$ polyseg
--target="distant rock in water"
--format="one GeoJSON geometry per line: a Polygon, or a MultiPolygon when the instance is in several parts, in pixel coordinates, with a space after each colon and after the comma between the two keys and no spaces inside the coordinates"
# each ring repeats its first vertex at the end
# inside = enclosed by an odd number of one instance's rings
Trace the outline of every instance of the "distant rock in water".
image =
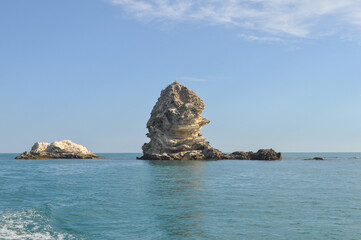
{"type": "Polygon", "coordinates": [[[232,159],[247,160],[281,160],[282,158],[282,156],[280,152],[276,152],[272,149],[261,149],[256,152],[257,153],[249,152],[244,152],[240,151],[234,152],[228,156],[232,159]]]}
{"type": "Polygon", "coordinates": [[[51,143],[43,142],[36,142],[32,147],[30,152],[26,151],[14,159],[98,159],[102,158],[87,150],[84,146],[74,143],[69,140],[64,140],[62,141],[56,141],[51,143]]]}
{"type": "Polygon", "coordinates": [[[147,124],[148,132],[147,136],[151,139],[149,143],[145,143],[142,148],[143,152],[143,156],[138,159],[153,160],[209,160],[232,159],[248,159],[271,160],[281,159],[281,153],[276,154],[273,150],[261,150],[256,153],[250,153],[226,154],[210,146],[209,142],[205,141],[206,139],[200,132],[201,128],[210,122],[210,121],[202,117],[201,114],[205,108],[204,103],[194,92],[176,81],[163,90],[159,98],[152,111],[151,116],[147,124]]]}
{"type": "Polygon", "coordinates": [[[321,157],[313,157],[315,158],[303,159],[306,160],[325,160],[321,157]]]}

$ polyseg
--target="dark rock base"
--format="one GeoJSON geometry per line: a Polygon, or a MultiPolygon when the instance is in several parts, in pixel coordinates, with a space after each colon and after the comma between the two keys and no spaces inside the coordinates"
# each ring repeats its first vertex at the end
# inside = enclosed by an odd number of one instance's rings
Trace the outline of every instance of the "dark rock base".
{"type": "Polygon", "coordinates": [[[180,152],[176,153],[151,154],[145,154],[141,157],[137,158],[143,160],[263,160],[268,161],[277,160],[281,160],[282,156],[280,152],[278,153],[271,149],[262,149],[256,152],[257,153],[251,152],[246,152],[238,151],[231,154],[226,154],[216,149],[212,148],[207,148],[203,150],[197,150],[180,152]]]}

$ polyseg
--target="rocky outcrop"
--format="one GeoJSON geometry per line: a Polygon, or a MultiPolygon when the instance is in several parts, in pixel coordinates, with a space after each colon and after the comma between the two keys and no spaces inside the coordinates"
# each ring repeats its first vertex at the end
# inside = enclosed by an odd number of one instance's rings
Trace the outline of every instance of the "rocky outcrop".
{"type": "Polygon", "coordinates": [[[210,146],[209,142],[205,141],[206,139],[200,132],[202,127],[210,122],[210,121],[202,117],[201,114],[205,108],[204,103],[194,92],[178,82],[174,82],[162,91],[160,96],[151,113],[151,117],[147,123],[148,132],[147,136],[151,139],[149,143],[145,143],[142,148],[144,155],[138,159],[153,160],[209,160],[232,159],[247,159],[270,160],[281,159],[281,154],[277,153],[272,150],[260,150],[256,153],[235,152],[232,154],[226,154],[210,146]]]}
{"type": "Polygon", "coordinates": [[[161,92],[160,96],[152,111],[151,116],[147,124],[149,133],[147,135],[151,140],[142,147],[144,155],[140,159],[160,159],[164,160],[195,159],[219,159],[222,154],[219,150],[213,149],[205,139],[200,132],[201,128],[210,122],[210,121],[202,117],[201,114],[205,107],[203,101],[192,91],[178,82],[174,82],[161,92]]]}
{"type": "Polygon", "coordinates": [[[14,159],[98,159],[102,158],[87,150],[84,146],[74,143],[69,140],[64,140],[62,141],[56,141],[51,143],[41,142],[36,142],[32,147],[30,152],[26,151],[14,159]]]}
{"type": "Polygon", "coordinates": [[[229,155],[230,159],[247,160],[281,160],[282,158],[282,156],[280,152],[276,152],[272,149],[261,149],[256,152],[257,153],[252,152],[248,152],[236,151],[229,155]]]}

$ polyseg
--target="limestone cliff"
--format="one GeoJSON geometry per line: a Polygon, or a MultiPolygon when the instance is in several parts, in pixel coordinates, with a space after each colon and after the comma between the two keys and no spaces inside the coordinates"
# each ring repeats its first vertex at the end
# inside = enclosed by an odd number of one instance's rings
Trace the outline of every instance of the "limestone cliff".
{"type": "Polygon", "coordinates": [[[151,113],[147,126],[149,132],[147,135],[151,140],[142,147],[144,155],[141,159],[162,159],[166,160],[181,159],[204,159],[206,151],[208,154],[208,158],[219,158],[219,156],[213,156],[222,153],[210,147],[208,142],[206,142],[200,131],[202,127],[210,122],[201,116],[205,106],[203,101],[192,91],[178,82],[174,82],[162,91],[160,96],[151,113]]]}
{"type": "Polygon", "coordinates": [[[254,157],[262,158],[259,160],[269,160],[270,156],[276,156],[267,152],[268,155],[263,157],[261,156],[263,152],[242,154],[237,154],[238,152],[231,154],[225,154],[214,148],[213,149],[200,132],[201,128],[210,122],[210,121],[202,117],[201,115],[205,107],[204,102],[192,91],[178,82],[174,82],[164,89],[161,94],[151,113],[147,126],[149,132],[147,135],[150,139],[150,143],[145,143],[142,148],[143,156],[139,159],[156,160],[207,160],[230,159],[251,159],[254,157]]]}
{"type": "Polygon", "coordinates": [[[41,142],[36,142],[31,149],[30,153],[26,151],[17,157],[15,159],[94,159],[101,158],[93,153],[83,146],[75,143],[69,140],[65,140],[61,141],[56,141],[51,143],[41,142]]]}

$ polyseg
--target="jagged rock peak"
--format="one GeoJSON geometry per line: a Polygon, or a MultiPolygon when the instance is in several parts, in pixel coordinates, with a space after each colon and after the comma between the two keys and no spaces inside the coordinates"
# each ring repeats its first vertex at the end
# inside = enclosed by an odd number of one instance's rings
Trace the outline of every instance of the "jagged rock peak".
{"type": "Polygon", "coordinates": [[[75,143],[69,140],[64,140],[60,141],[56,141],[51,143],[43,142],[36,142],[32,147],[30,152],[24,152],[15,159],[45,159],[66,158],[70,159],[73,158],[77,158],[87,159],[100,158],[91,152],[83,146],[75,143]]]}
{"type": "MultiPolygon", "coordinates": [[[[165,114],[170,111],[174,113],[179,119],[181,117],[186,119],[190,119],[199,117],[202,112],[205,108],[203,100],[199,97],[195,93],[185,86],[176,81],[163,89],[160,96],[152,111],[151,115],[153,118],[149,119],[147,127],[151,124],[155,114],[165,114]]],[[[210,122],[202,117],[203,125],[204,125],[210,122]]]]}

